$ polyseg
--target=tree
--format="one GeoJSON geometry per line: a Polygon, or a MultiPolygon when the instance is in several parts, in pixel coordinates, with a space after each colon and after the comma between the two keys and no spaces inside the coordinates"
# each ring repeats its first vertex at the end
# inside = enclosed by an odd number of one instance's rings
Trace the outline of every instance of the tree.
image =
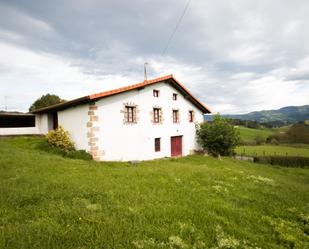
{"type": "Polygon", "coordinates": [[[197,141],[200,146],[210,154],[216,157],[220,155],[225,156],[229,156],[233,154],[235,148],[238,144],[240,140],[239,133],[229,121],[228,119],[224,119],[219,115],[215,115],[213,122],[205,122],[197,127],[197,141]]]}
{"type": "Polygon", "coordinates": [[[30,112],[41,108],[56,104],[63,102],[65,100],[60,99],[60,97],[56,95],[52,94],[47,94],[42,96],[38,99],[30,106],[29,110],[30,112]]]}

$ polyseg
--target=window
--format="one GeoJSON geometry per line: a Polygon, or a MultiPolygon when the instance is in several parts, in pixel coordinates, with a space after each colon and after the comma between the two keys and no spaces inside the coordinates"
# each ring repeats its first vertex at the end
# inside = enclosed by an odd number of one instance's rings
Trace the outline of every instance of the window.
{"type": "Polygon", "coordinates": [[[153,90],[153,96],[155,97],[159,97],[159,90],[153,90]]]}
{"type": "Polygon", "coordinates": [[[30,127],[35,127],[35,119],[36,119],[35,115],[29,114],[12,114],[8,115],[4,113],[2,115],[0,111],[0,128],[11,128],[30,127]]]}
{"type": "Polygon", "coordinates": [[[173,100],[177,100],[177,95],[179,94],[173,93],[173,100]]]}
{"type": "Polygon", "coordinates": [[[173,110],[173,123],[178,123],[179,121],[179,111],[177,110],[173,110]]]}
{"type": "Polygon", "coordinates": [[[155,138],[154,142],[155,148],[155,152],[159,152],[160,150],[160,140],[162,139],[158,138],[155,138]]]}
{"type": "Polygon", "coordinates": [[[191,110],[189,112],[189,122],[194,122],[194,112],[195,111],[191,110]]]}
{"type": "Polygon", "coordinates": [[[125,116],[125,121],[128,123],[135,123],[136,121],[136,107],[132,106],[126,106],[125,109],[126,109],[125,116]]]}
{"type": "Polygon", "coordinates": [[[127,103],[123,103],[123,107],[120,111],[123,115],[123,124],[131,124],[129,125],[137,124],[138,120],[138,114],[139,112],[138,105],[135,104],[131,102],[125,102],[127,103]]]}
{"type": "Polygon", "coordinates": [[[161,117],[160,112],[161,111],[160,108],[153,108],[153,116],[154,114],[153,118],[153,122],[156,123],[160,123],[161,119],[160,121],[160,115],[161,117]]]}

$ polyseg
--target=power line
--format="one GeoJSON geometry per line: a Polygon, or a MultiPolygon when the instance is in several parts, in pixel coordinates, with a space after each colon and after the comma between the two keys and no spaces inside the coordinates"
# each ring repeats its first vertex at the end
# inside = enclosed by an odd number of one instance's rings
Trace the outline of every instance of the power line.
{"type": "Polygon", "coordinates": [[[188,1],[184,9],[182,14],[179,19],[173,31],[170,36],[166,45],[164,49],[163,48],[162,57],[165,54],[172,40],[172,39],[176,32],[186,12],[188,8],[191,1],[192,0],[188,0],[188,1]]]}

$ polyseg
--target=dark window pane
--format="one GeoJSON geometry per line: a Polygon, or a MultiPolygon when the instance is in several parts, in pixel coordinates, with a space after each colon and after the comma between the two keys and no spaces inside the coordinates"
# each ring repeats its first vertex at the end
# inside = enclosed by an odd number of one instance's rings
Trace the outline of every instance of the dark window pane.
{"type": "Polygon", "coordinates": [[[159,90],[153,90],[153,96],[155,97],[159,97],[159,90]]]}
{"type": "Polygon", "coordinates": [[[155,138],[155,152],[161,151],[160,150],[160,138],[155,138]]]}
{"type": "Polygon", "coordinates": [[[34,115],[30,115],[24,114],[26,115],[16,114],[17,115],[11,114],[0,114],[0,127],[3,128],[9,128],[28,127],[35,127],[35,117],[34,115]]]}

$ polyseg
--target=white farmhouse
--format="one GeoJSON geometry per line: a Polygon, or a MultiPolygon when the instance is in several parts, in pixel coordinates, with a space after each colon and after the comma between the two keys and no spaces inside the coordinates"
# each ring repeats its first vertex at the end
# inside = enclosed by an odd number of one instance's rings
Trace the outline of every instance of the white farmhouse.
{"type": "Polygon", "coordinates": [[[83,149],[91,153],[95,160],[113,161],[146,160],[174,156],[188,155],[198,148],[196,141],[195,124],[203,121],[203,115],[211,111],[198,100],[182,85],[171,75],[145,81],[134,85],[83,97],[34,111],[42,134],[60,125],[68,131],[77,149],[83,149]]]}

